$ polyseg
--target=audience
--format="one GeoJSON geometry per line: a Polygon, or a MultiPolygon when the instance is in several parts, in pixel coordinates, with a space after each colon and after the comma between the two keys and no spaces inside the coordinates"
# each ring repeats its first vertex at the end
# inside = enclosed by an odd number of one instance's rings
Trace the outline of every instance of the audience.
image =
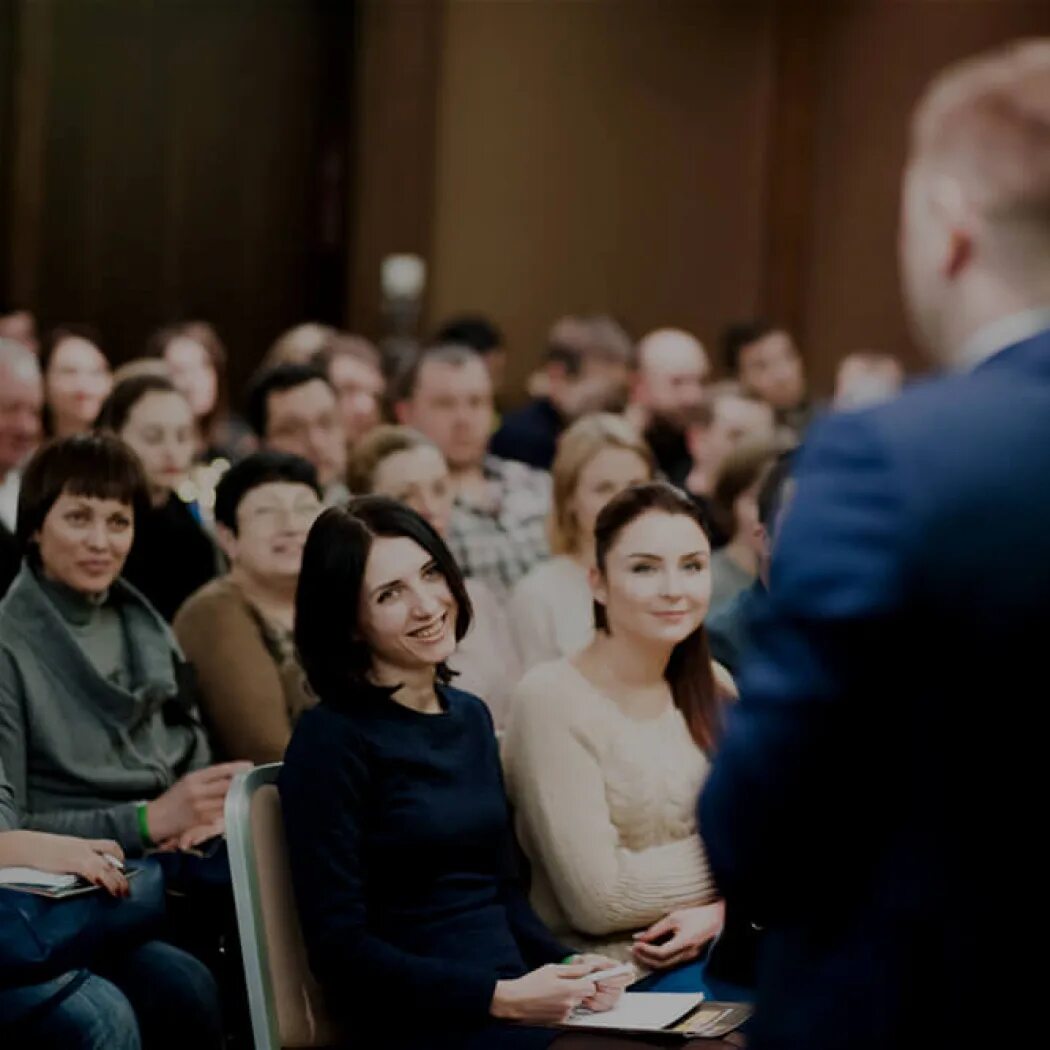
{"type": "Polygon", "coordinates": [[[112,380],[109,362],[99,348],[96,335],[86,328],[68,326],[54,330],[45,344],[41,358],[45,394],[44,427],[49,436],[62,437],[87,431],[92,427],[102,404],[110,392],[112,380]]]}
{"type": "Polygon", "coordinates": [[[290,328],[281,333],[270,346],[260,365],[260,370],[268,370],[278,365],[291,364],[307,365],[313,363],[317,357],[325,351],[339,334],[337,329],[331,326],[315,322],[304,322],[290,328]]]}
{"type": "Polygon", "coordinates": [[[683,486],[699,507],[713,548],[717,550],[726,544],[730,537],[726,523],[722,521],[713,503],[715,485],[725,459],[735,449],[744,444],[769,444],[777,440],[774,413],[768,404],[746,393],[735,382],[724,382],[712,385],[704,402],[687,413],[686,442],[692,465],[683,486]]]}
{"type": "Polygon", "coordinates": [[[200,508],[183,500],[178,491],[188,477],[196,443],[195,421],[190,405],[169,380],[157,376],[143,375],[122,380],[116,385],[100,411],[97,426],[116,434],[134,451],[143,466],[149,491],[150,505],[135,521],[135,539],[123,568],[123,578],[137,588],[169,623],[185,599],[218,572],[218,552],[202,526],[200,508]]]}
{"type": "Polygon", "coordinates": [[[490,375],[495,398],[499,400],[503,390],[507,353],[502,332],[490,319],[480,314],[463,314],[448,319],[439,327],[432,340],[433,345],[459,345],[469,347],[477,352],[485,363],[490,375]]]}
{"type": "Polygon", "coordinates": [[[330,341],[311,358],[311,363],[323,370],[336,393],[346,441],[349,450],[367,433],[380,423],[386,386],[378,350],[371,343],[359,336],[337,333],[330,341]]]}
{"type": "MultiPolygon", "coordinates": [[[[132,923],[115,944],[104,927],[83,929],[79,941],[82,947],[76,958],[47,956],[43,935],[39,947],[40,962],[22,980],[0,980],[0,1039],[4,1046],[62,1050],[174,1050],[190,1045],[201,1050],[219,1050],[223,1046],[220,1008],[215,984],[204,965],[183,951],[153,938],[152,922],[139,923],[138,913],[148,920],[149,912],[136,901],[144,884],[130,879],[109,858],[122,862],[125,855],[117,842],[105,839],[86,839],[20,829],[3,768],[0,764],[0,867],[24,867],[50,873],[77,875],[116,898],[136,898],[127,904],[115,903],[108,913],[131,908],[130,918],[113,920],[132,923]]],[[[16,919],[21,926],[19,893],[0,890],[0,926],[16,919]]],[[[11,962],[0,944],[0,969],[7,978],[11,962]]],[[[102,908],[94,914],[96,922],[104,921],[102,908]]]]}
{"type": "Polygon", "coordinates": [[[15,308],[8,310],[0,311],[0,340],[6,339],[21,344],[35,355],[39,353],[40,347],[36,318],[31,310],[15,308]]]}
{"type": "Polygon", "coordinates": [[[836,376],[833,407],[839,410],[864,407],[891,399],[899,393],[903,385],[904,375],[901,363],[892,355],[868,351],[862,351],[847,355],[839,364],[836,376]]]}
{"type": "Polygon", "coordinates": [[[776,414],[777,423],[789,437],[799,441],[812,418],[815,407],[808,397],[803,362],[793,338],[785,329],[765,321],[749,321],[730,325],[723,337],[725,365],[731,377],[740,382],[745,391],[769,404],[776,414]]]}
{"type": "Polygon", "coordinates": [[[166,362],[173,383],[191,406],[198,428],[198,455],[205,461],[220,459],[234,461],[252,450],[256,441],[244,421],[230,411],[227,383],[227,351],[214,328],[206,322],[191,321],[161,329],[152,336],[148,345],[148,354],[166,362]]]}
{"type": "Polygon", "coordinates": [[[749,647],[751,622],[768,588],[772,547],[782,512],[788,507],[793,491],[791,472],[794,453],[786,452],[779,455],[763,476],[756,497],[757,521],[752,525],[751,544],[757,555],[757,575],[753,582],[720,607],[713,607],[706,626],[712,657],[735,677],[740,668],[742,659],[749,647]]]}
{"type": "Polygon", "coordinates": [[[323,371],[315,366],[289,363],[274,366],[257,374],[248,392],[247,409],[249,423],[265,448],[300,456],[314,465],[326,504],[333,505],[349,497],[345,479],[347,459],[346,441],[336,393],[323,371]]]}
{"type": "Polygon", "coordinates": [[[25,469],[19,503],[17,534],[27,557],[0,608],[0,759],[10,779],[15,804],[26,827],[72,835],[112,838],[132,857],[155,845],[194,845],[220,832],[226,789],[243,764],[214,765],[190,688],[190,676],[166,624],[145,600],[119,577],[135,535],[135,523],[148,507],[148,486],[136,456],[115,436],[100,433],[60,439],[38,450],[25,469]]]}
{"type": "Polygon", "coordinates": [[[765,545],[759,529],[757,497],[763,480],[776,458],[776,446],[766,443],[753,443],[742,445],[731,451],[722,464],[714,489],[712,505],[716,515],[729,537],[727,544],[714,552],[711,561],[712,579],[711,610],[717,610],[751,584],[757,576],[765,545]]]}
{"type": "Polygon", "coordinates": [[[620,1046],[534,1027],[561,1022],[579,1004],[600,1012],[614,1006],[627,977],[597,985],[585,977],[611,964],[608,958],[590,953],[566,963],[570,951],[535,918],[514,869],[513,839],[492,721],[480,699],[450,686],[447,661],[471,624],[471,609],[459,568],[436,532],[416,512],[384,497],[363,497],[323,513],[307,540],[297,600],[296,638],[307,674],[322,702],[299,719],[279,781],[293,883],[312,969],[329,995],[328,1001],[360,1044],[407,1050],[421,1045],[417,1025],[390,1024],[390,1017],[426,1018],[426,1046],[435,1050],[531,1050],[549,1046],[620,1046]]]}
{"type": "MultiPolygon", "coordinates": [[[[453,494],[448,467],[441,453],[429,439],[409,428],[384,425],[375,429],[360,442],[351,459],[349,478],[354,493],[387,496],[413,509],[425,519],[444,540],[447,534],[452,510],[453,494]]],[[[456,686],[481,697],[486,701],[498,730],[503,730],[510,692],[520,676],[520,668],[505,612],[488,586],[479,579],[467,579],[466,589],[474,614],[472,625],[447,664],[457,674],[456,686]]]]}
{"type": "Polygon", "coordinates": [[[721,930],[723,910],[695,825],[695,801],[722,725],[722,707],[733,684],[711,664],[703,623],[710,597],[710,548],[694,506],[684,494],[663,482],[635,485],[615,497],[599,513],[595,529],[595,568],[591,576],[597,634],[579,654],[531,669],[516,690],[504,753],[510,794],[517,814],[520,840],[533,865],[532,899],[538,913],[556,934],[580,949],[597,950],[663,973],[665,980],[648,982],[649,990],[701,990],[700,966],[681,972],[721,930]]]}
{"type": "Polygon", "coordinates": [[[710,363],[704,347],[691,333],[678,329],[666,328],[652,331],[639,342],[628,417],[648,442],[664,476],[675,485],[683,484],[692,467],[692,461],[686,442],[686,431],[689,417],[704,401],[705,384],[710,372],[710,363]]]}
{"type": "Polygon", "coordinates": [[[544,394],[535,398],[524,407],[507,415],[489,444],[493,454],[524,462],[541,469],[549,469],[553,461],[559,435],[572,421],[589,413],[604,411],[621,411],[625,406],[632,352],[632,343],[620,325],[606,315],[590,317],[566,316],[556,323],[549,334],[544,376],[544,394]]]}
{"type": "Polygon", "coordinates": [[[40,439],[43,402],[43,387],[39,364],[34,354],[20,343],[0,337],[0,599],[6,591],[17,572],[21,557],[14,535],[22,466],[40,439]]]}
{"type": "Polygon", "coordinates": [[[202,710],[216,748],[222,757],[264,763],[281,760],[299,715],[315,701],[307,689],[294,647],[294,603],[304,543],[310,527],[322,509],[321,492],[313,466],[299,457],[271,450],[251,454],[225,472],[216,489],[215,515],[217,538],[230,563],[230,572],[204,586],[184,604],[174,622],[174,633],[198,677],[202,710]]]}
{"type": "Polygon", "coordinates": [[[492,383],[486,366],[472,349],[456,346],[439,346],[424,351],[401,378],[395,407],[399,421],[418,430],[435,443],[448,464],[455,499],[447,541],[466,577],[484,580],[502,602],[512,586],[536,564],[550,555],[545,523],[550,507],[550,479],[547,473],[486,453],[493,412],[492,383]]]}
{"type": "Polygon", "coordinates": [[[554,506],[548,524],[554,557],[538,565],[514,586],[509,611],[518,652],[525,668],[577,652],[590,642],[594,635],[593,602],[588,575],[594,564],[594,525],[600,510],[609,500],[630,485],[653,479],[654,463],[650,449],[625,419],[609,414],[595,414],[576,421],[561,437],[552,473],[554,506]]]}

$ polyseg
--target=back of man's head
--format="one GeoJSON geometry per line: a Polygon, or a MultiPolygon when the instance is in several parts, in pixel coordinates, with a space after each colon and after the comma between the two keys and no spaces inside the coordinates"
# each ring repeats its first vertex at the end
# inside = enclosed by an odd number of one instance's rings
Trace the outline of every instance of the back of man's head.
{"type": "Polygon", "coordinates": [[[906,297],[922,337],[938,351],[951,353],[976,327],[1028,306],[1043,305],[1050,294],[1050,38],[1018,42],[950,67],[934,80],[915,111],[904,199],[901,245],[906,297]]]}

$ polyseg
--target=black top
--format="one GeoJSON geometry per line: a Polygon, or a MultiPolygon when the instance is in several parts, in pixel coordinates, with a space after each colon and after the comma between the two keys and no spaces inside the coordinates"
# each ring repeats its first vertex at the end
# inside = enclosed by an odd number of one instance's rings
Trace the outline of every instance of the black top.
{"type": "Polygon", "coordinates": [[[21,552],[15,537],[1,521],[0,524],[0,598],[5,594],[14,578],[18,573],[21,563],[21,552]]]}
{"type": "Polygon", "coordinates": [[[135,521],[136,536],[122,575],[140,591],[169,623],[185,599],[216,576],[218,567],[215,547],[188,506],[173,493],[163,506],[152,508],[135,521]]]}
{"type": "Polygon", "coordinates": [[[658,418],[652,421],[646,429],[644,436],[653,454],[659,469],[669,482],[682,488],[693,467],[693,462],[689,452],[684,429],[679,427],[664,419],[658,418]]]}
{"type": "MultiPolygon", "coordinates": [[[[400,705],[376,688],[364,687],[340,704],[324,703],[302,715],[292,736],[279,781],[292,877],[311,965],[337,1015],[342,1009],[356,1036],[372,1017],[380,1023],[383,1046],[394,1046],[408,1023],[425,1024],[427,1047],[545,1046],[554,1035],[540,1031],[522,1033],[525,1043],[488,1015],[496,980],[517,977],[538,966],[563,959],[571,950],[551,936],[530,908],[515,871],[513,839],[492,721],[482,700],[451,687],[439,689],[445,711],[427,716],[400,705]]],[[[422,1045],[417,1027],[406,1045],[422,1045]]]]}
{"type": "Polygon", "coordinates": [[[558,439],[565,426],[565,422],[549,399],[538,397],[517,411],[506,414],[499,429],[492,437],[489,448],[493,454],[505,458],[520,461],[541,469],[549,470],[553,462],[558,439]]]}

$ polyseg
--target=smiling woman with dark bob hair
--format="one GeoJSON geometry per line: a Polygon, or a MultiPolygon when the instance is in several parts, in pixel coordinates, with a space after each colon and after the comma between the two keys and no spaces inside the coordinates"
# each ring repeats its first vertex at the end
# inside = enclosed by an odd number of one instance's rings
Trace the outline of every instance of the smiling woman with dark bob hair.
{"type": "Polygon", "coordinates": [[[515,873],[513,841],[492,720],[483,701],[452,686],[447,661],[470,624],[471,612],[461,572],[437,532],[414,511],[387,498],[368,495],[322,513],[307,539],[300,575],[295,628],[302,664],[321,703],[301,715],[279,779],[292,877],[310,962],[336,1016],[341,1016],[359,1046],[418,1047],[419,1031],[396,1020],[423,1019],[429,1050],[530,1050],[639,1044],[561,1034],[552,1027],[580,1003],[598,1011],[613,1007],[629,977],[594,982],[587,976],[612,964],[603,955],[573,955],[535,917],[515,873]]]}

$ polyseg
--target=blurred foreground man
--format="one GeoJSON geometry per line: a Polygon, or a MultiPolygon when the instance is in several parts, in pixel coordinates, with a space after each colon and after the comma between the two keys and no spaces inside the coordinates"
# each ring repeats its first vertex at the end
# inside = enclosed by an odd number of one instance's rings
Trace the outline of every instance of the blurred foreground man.
{"type": "Polygon", "coordinates": [[[900,248],[905,291],[917,332],[952,376],[915,386],[887,405],[832,416],[814,427],[799,462],[796,493],[777,540],[769,598],[754,625],[754,654],[741,675],[741,693],[701,803],[701,828],[721,889],[766,931],[759,961],[759,1009],[752,1048],[910,1048],[1035,1045],[1029,1034],[1045,1027],[1037,985],[1045,931],[1044,816],[1046,748],[1038,728],[1046,693],[1045,648],[1050,622],[1050,40],[1012,46],[950,69],[934,83],[916,113],[904,182],[900,248]]]}

